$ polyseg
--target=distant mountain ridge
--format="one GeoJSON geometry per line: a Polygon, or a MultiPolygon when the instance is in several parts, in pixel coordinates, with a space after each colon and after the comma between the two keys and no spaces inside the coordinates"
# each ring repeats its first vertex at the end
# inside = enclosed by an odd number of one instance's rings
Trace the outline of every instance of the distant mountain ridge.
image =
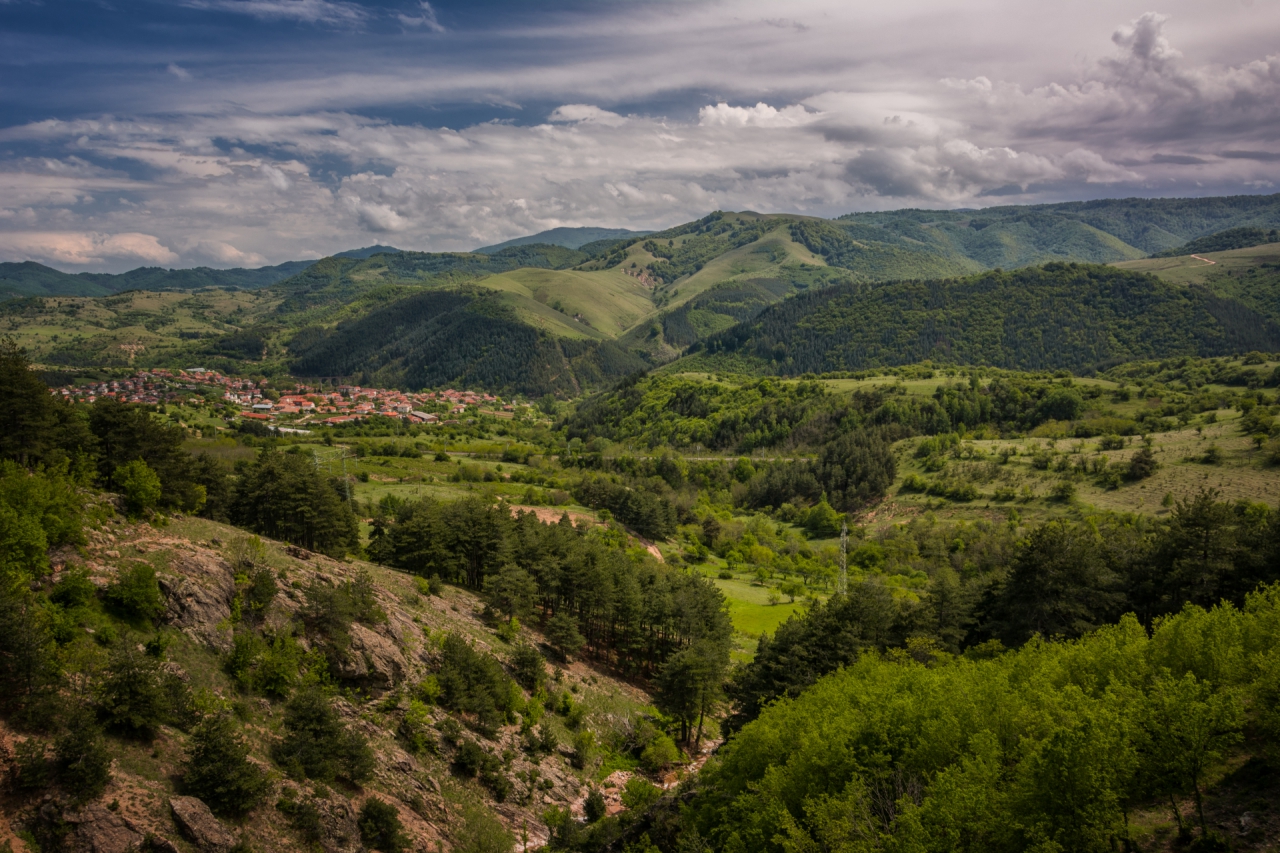
{"type": "Polygon", "coordinates": [[[559,227],[535,234],[516,238],[501,243],[474,249],[476,253],[491,254],[513,247],[539,243],[555,245],[577,250],[589,244],[607,240],[622,240],[647,236],[653,231],[637,231],[619,228],[581,227],[559,227]]]}

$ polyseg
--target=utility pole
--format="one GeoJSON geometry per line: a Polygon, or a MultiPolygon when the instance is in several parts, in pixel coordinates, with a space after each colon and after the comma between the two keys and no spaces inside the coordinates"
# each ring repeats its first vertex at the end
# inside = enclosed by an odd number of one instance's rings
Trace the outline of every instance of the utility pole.
{"type": "Polygon", "coordinates": [[[847,521],[843,521],[840,539],[840,558],[838,584],[838,593],[847,595],[848,587],[847,562],[848,527],[847,521]]]}

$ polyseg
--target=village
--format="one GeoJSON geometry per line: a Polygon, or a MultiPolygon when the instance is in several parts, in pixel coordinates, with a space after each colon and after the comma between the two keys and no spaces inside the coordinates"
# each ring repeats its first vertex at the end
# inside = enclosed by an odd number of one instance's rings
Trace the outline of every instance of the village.
{"type": "Polygon", "coordinates": [[[376,417],[388,417],[422,425],[459,423],[458,416],[483,412],[501,418],[514,418],[517,409],[528,405],[502,399],[492,394],[466,390],[410,392],[345,384],[331,388],[319,388],[291,382],[277,389],[271,382],[224,375],[218,371],[196,367],[184,369],[156,369],[141,371],[128,378],[54,389],[54,395],[88,404],[107,397],[123,402],[144,404],[201,405],[221,402],[241,418],[268,423],[287,422],[292,426],[349,424],[376,417]]]}

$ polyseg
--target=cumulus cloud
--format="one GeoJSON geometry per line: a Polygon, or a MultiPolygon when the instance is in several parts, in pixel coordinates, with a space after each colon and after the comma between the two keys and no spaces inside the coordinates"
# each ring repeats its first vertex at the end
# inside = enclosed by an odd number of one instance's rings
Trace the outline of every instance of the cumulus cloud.
{"type": "MultiPolygon", "coordinates": [[[[456,251],[562,225],[668,226],[718,209],[755,209],[833,215],[855,209],[967,206],[1114,195],[1265,191],[1280,180],[1280,55],[1212,61],[1170,34],[1178,18],[1151,13],[1098,25],[1083,42],[1103,54],[1094,60],[996,65],[987,53],[965,61],[947,52],[975,22],[941,5],[924,22],[888,7],[841,6],[798,0],[795,14],[808,28],[768,20],[764,0],[731,0],[732,17],[718,4],[690,4],[655,15],[634,9],[582,25],[553,21],[518,35],[495,33],[497,43],[548,42],[562,52],[515,69],[493,58],[445,69],[428,56],[400,68],[336,70],[262,82],[224,81],[202,61],[200,75],[159,93],[175,99],[173,109],[39,121],[0,130],[6,149],[45,152],[39,157],[0,154],[0,224],[10,256],[19,245],[84,266],[114,267],[159,259],[112,253],[84,235],[156,235],[149,251],[174,253],[180,262],[243,266],[333,252],[388,234],[402,247],[456,251]],[[417,101],[544,105],[520,123],[477,120],[452,128],[384,117],[398,112],[330,104],[401,104],[417,101]],[[665,109],[664,92],[702,91],[681,109],[665,109]],[[857,31],[875,35],[850,43],[850,15],[870,16],[857,31]]],[[[330,0],[183,0],[207,8],[324,24],[367,13],[330,0]]],[[[407,7],[405,29],[439,31],[432,6],[407,7]]],[[[431,44],[446,51],[455,34],[431,44]]]]}
{"type": "Polygon", "coordinates": [[[37,259],[77,267],[101,265],[111,260],[121,260],[133,263],[165,264],[177,261],[180,256],[163,245],[157,237],[143,233],[118,233],[32,232],[0,232],[0,255],[9,260],[37,259]]]}

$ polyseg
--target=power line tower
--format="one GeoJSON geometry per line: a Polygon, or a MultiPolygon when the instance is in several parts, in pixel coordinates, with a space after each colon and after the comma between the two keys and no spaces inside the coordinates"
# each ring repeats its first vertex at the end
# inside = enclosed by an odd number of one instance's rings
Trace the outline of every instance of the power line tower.
{"type": "Polygon", "coordinates": [[[317,470],[319,470],[321,457],[324,456],[326,472],[332,475],[334,461],[340,462],[341,468],[341,477],[344,487],[347,502],[355,509],[351,488],[350,480],[348,476],[346,462],[348,458],[353,458],[346,447],[312,451],[317,470]]]}
{"type": "Polygon", "coordinates": [[[838,586],[838,593],[847,595],[848,587],[847,562],[848,527],[846,520],[842,525],[840,540],[840,556],[838,586]]]}

